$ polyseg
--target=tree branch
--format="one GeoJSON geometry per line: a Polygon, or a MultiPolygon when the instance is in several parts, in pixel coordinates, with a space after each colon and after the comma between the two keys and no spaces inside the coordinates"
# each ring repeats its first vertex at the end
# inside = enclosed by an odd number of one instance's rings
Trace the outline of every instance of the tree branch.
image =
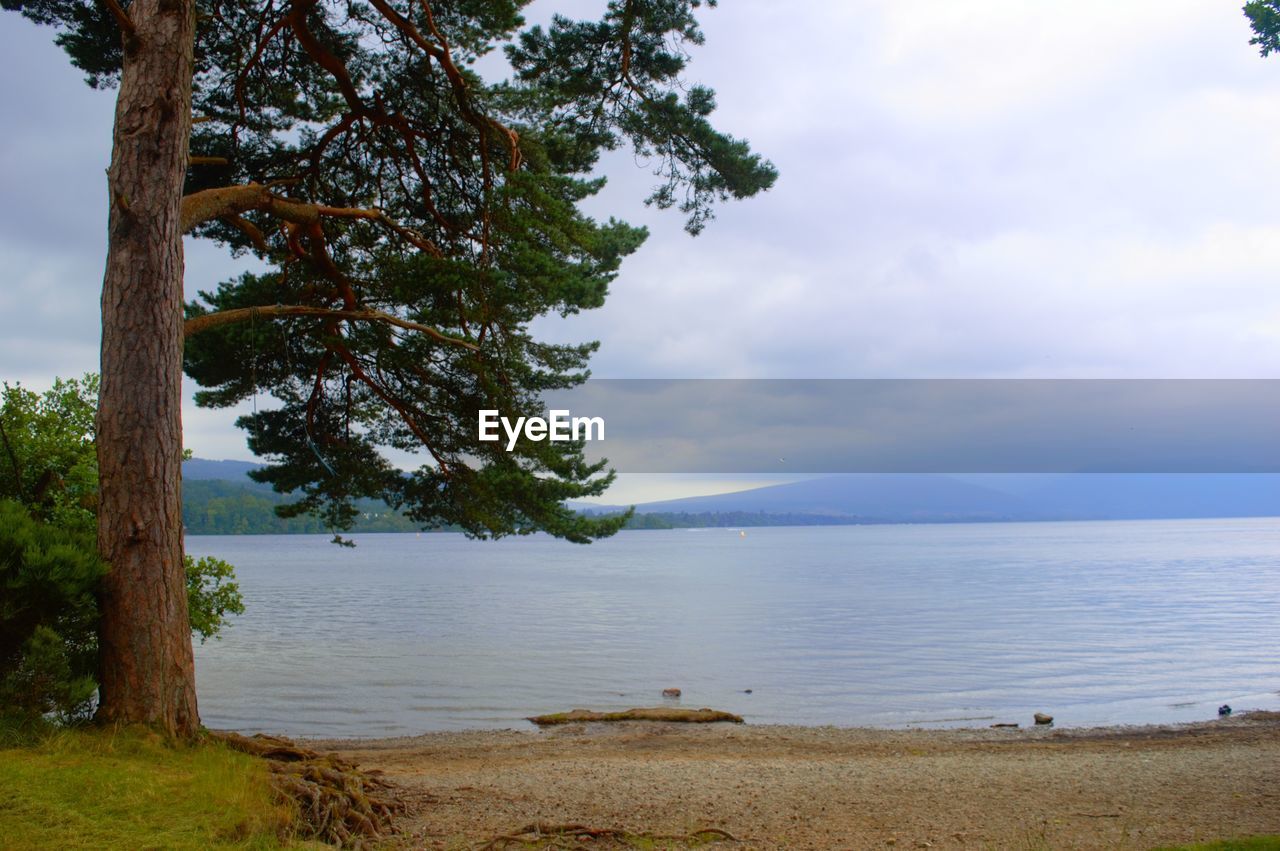
{"type": "Polygon", "coordinates": [[[224,218],[230,224],[234,226],[248,237],[257,250],[265,254],[270,250],[263,232],[249,221],[238,215],[230,215],[224,218]]]}
{"type": "Polygon", "coordinates": [[[421,248],[439,256],[439,249],[426,243],[425,237],[392,221],[379,209],[327,206],[281,197],[271,192],[268,185],[251,183],[244,185],[222,187],[195,192],[182,198],[180,226],[183,233],[187,233],[200,224],[214,219],[240,215],[251,210],[260,210],[292,223],[310,226],[325,218],[361,219],[380,222],[421,248]]]}
{"type": "Polygon", "coordinates": [[[451,475],[449,467],[434,447],[430,438],[419,426],[409,410],[387,390],[381,386],[368,375],[355,357],[346,347],[340,344],[331,349],[348,364],[353,374],[367,386],[380,398],[397,411],[401,419],[414,435],[433,457],[443,474],[447,477],[451,475]]]}
{"type": "MultiPolygon", "coordinates": [[[[322,213],[322,208],[304,202],[291,201],[274,195],[267,186],[255,182],[244,185],[223,187],[199,191],[186,196],[182,199],[180,223],[181,231],[186,233],[201,223],[217,218],[240,214],[255,209],[267,211],[282,219],[299,224],[311,224],[318,221],[322,213]]],[[[367,210],[364,218],[376,218],[378,214],[367,210]]],[[[327,208],[323,208],[327,212],[334,212],[327,208]]]]}
{"type": "Polygon", "coordinates": [[[104,4],[115,19],[126,39],[135,42],[138,38],[138,34],[136,26],[122,6],[115,0],[103,0],[104,4]]]}
{"type": "Polygon", "coordinates": [[[312,316],[347,320],[380,322],[423,333],[441,342],[459,346],[472,351],[479,351],[479,347],[467,341],[443,333],[432,327],[400,318],[391,314],[373,310],[343,310],[297,305],[274,305],[231,309],[188,318],[184,324],[184,336],[189,337],[214,327],[246,321],[252,318],[274,318],[288,316],[312,316]]]}
{"type": "Polygon", "coordinates": [[[325,48],[307,26],[306,19],[307,12],[317,4],[318,0],[293,0],[286,18],[300,46],[314,61],[330,74],[353,112],[359,115],[368,114],[368,109],[362,100],[343,61],[325,48]]]}

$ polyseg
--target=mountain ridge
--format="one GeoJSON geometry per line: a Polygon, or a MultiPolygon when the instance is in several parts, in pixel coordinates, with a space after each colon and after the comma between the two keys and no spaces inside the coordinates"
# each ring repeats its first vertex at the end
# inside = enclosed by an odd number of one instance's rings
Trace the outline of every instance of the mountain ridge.
{"type": "MultiPolygon", "coordinates": [[[[992,522],[1048,520],[1155,519],[1280,516],[1280,474],[1119,474],[1085,473],[1045,475],[1001,475],[879,474],[835,475],[733,492],[636,504],[636,514],[705,519],[714,515],[775,516],[781,521],[805,518],[824,524],[844,522],[992,522]]],[[[194,481],[225,481],[241,484],[246,490],[272,493],[269,486],[249,480],[247,473],[264,465],[252,462],[193,458],[183,463],[184,478],[194,481]]],[[[597,514],[624,511],[627,506],[572,503],[574,509],[597,514]]]]}

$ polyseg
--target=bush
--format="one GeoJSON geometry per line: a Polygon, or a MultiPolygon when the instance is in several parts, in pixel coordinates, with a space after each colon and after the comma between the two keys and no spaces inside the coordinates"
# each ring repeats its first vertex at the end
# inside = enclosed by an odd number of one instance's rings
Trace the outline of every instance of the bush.
{"type": "MultiPolygon", "coordinates": [[[[14,500],[0,500],[0,621],[0,714],[34,719],[51,713],[68,722],[88,715],[96,689],[98,609],[96,595],[99,580],[109,568],[98,558],[93,538],[80,530],[62,528],[33,518],[26,506],[14,500]]],[[[231,564],[211,556],[196,560],[187,555],[185,562],[192,631],[204,641],[217,635],[229,614],[243,614],[244,608],[231,564]]]]}
{"type": "Polygon", "coordinates": [[[65,723],[86,719],[90,713],[97,684],[92,676],[77,672],[63,637],[48,627],[40,625],[22,647],[18,662],[13,671],[0,682],[0,704],[8,711],[31,720],[53,714],[65,723]]]}
{"type": "MultiPolygon", "coordinates": [[[[66,719],[87,714],[96,685],[98,611],[96,597],[98,582],[106,570],[95,551],[97,466],[94,442],[94,419],[99,379],[92,373],[79,380],[56,380],[51,390],[39,395],[18,385],[0,384],[0,689],[0,714],[32,719],[52,713],[66,719]]],[[[203,641],[218,634],[229,615],[245,611],[231,565],[217,558],[184,558],[192,630],[203,641]]]]}
{"type": "Polygon", "coordinates": [[[96,684],[98,608],[95,593],[100,579],[108,567],[98,558],[93,540],[83,532],[61,528],[34,519],[24,505],[12,500],[0,500],[0,645],[0,713],[39,717],[52,712],[66,719],[86,715],[96,684]]]}

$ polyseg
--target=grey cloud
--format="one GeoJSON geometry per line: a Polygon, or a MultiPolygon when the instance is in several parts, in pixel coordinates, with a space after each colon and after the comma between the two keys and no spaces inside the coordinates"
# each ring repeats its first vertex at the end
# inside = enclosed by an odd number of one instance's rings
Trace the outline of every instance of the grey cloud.
{"type": "Polygon", "coordinates": [[[585,444],[594,457],[608,457],[615,468],[628,473],[761,473],[794,474],[855,473],[1245,473],[1280,472],[1280,380],[1028,380],[594,380],[579,388],[547,397],[547,408],[605,419],[605,440],[585,444]]]}
{"type": "MultiPolygon", "coordinates": [[[[1280,137],[1280,62],[1258,58],[1235,6],[1140,0],[1123,4],[863,0],[781,4],[767,0],[734,0],[704,14],[707,46],[695,49],[688,79],[717,89],[720,123],[775,161],[783,174],[774,190],[758,198],[725,206],[701,238],[687,238],[677,215],[643,207],[652,178],[627,152],[606,161],[611,183],[589,209],[650,226],[652,238],[626,265],[605,308],[572,318],[539,320],[539,333],[561,340],[602,339],[593,373],[607,377],[1269,377],[1280,367],[1280,299],[1272,271],[1280,265],[1280,170],[1268,140],[1280,137]]],[[[101,175],[109,148],[111,94],[89,92],[44,31],[9,15],[0,16],[0,46],[29,83],[0,93],[7,134],[0,138],[0,181],[8,203],[0,206],[0,257],[8,285],[0,291],[0,374],[30,377],[92,369],[104,223],[101,175]]],[[[241,268],[212,245],[189,248],[188,292],[210,286],[241,268]]],[[[214,436],[233,419],[224,412],[187,412],[189,432],[243,458],[243,435],[214,436]]],[[[597,14],[603,3],[538,0],[528,15],[597,14]]]]}

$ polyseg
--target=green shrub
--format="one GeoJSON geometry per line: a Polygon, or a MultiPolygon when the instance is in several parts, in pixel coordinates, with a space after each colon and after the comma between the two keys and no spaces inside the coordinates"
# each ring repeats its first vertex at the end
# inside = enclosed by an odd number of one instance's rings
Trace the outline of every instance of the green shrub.
{"type": "MultiPolygon", "coordinates": [[[[0,713],[31,718],[52,713],[63,720],[75,720],[87,714],[96,685],[98,609],[95,591],[108,567],[99,559],[93,538],[85,532],[60,527],[33,518],[27,507],[14,500],[0,500],[0,713]]],[[[203,641],[216,636],[230,614],[243,614],[244,608],[231,564],[211,556],[196,560],[187,555],[185,562],[192,630],[203,641]]]]}
{"type": "MultiPolygon", "coordinates": [[[[94,442],[94,419],[99,379],[92,373],[79,380],[56,380],[50,390],[40,395],[18,385],[0,384],[0,699],[0,715],[39,718],[51,713],[66,719],[85,714],[95,688],[98,612],[95,592],[106,569],[96,552],[97,465],[94,442]]],[[[232,565],[217,558],[184,559],[192,630],[203,641],[218,634],[231,614],[243,614],[244,608],[232,565]]]]}
{"type": "Polygon", "coordinates": [[[98,557],[92,538],[83,532],[62,528],[34,519],[25,506],[13,500],[0,500],[0,609],[0,713],[39,716],[52,712],[69,719],[84,714],[93,691],[97,659],[97,584],[108,568],[98,557]]]}
{"type": "Polygon", "coordinates": [[[42,625],[37,627],[22,647],[16,666],[0,683],[0,705],[17,714],[26,716],[31,720],[53,713],[66,723],[88,717],[97,684],[91,675],[77,672],[63,637],[48,627],[42,625]]]}

